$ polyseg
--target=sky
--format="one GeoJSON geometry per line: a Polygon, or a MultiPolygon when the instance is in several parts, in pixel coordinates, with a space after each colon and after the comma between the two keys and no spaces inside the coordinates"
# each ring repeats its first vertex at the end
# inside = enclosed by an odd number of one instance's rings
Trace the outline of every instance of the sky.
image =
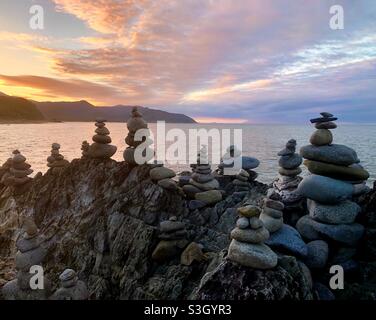
{"type": "Polygon", "coordinates": [[[323,111],[333,112],[345,122],[376,123],[376,0],[178,0],[1,0],[0,5],[0,92],[41,101],[67,101],[86,100],[96,105],[140,105],[189,115],[202,122],[255,123],[301,123],[323,111]],[[329,9],[334,5],[342,5],[344,12],[344,30],[333,30],[328,23],[333,16],[329,9]],[[38,4],[44,9],[44,29],[30,29],[30,8],[38,4]]]}

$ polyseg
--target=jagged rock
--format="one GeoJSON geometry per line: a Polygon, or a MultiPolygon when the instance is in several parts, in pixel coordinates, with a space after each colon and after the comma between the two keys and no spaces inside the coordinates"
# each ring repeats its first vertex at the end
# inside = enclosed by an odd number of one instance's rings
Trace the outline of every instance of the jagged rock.
{"type": "Polygon", "coordinates": [[[186,248],[183,252],[181,256],[181,264],[184,265],[189,266],[195,261],[199,262],[207,260],[207,256],[202,252],[202,246],[194,242],[191,242],[186,248]]]}

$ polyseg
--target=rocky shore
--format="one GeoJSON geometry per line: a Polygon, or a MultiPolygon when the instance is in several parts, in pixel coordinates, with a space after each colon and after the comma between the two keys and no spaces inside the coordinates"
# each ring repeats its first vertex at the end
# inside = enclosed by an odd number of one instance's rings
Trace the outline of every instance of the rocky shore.
{"type": "MultiPolygon", "coordinates": [[[[243,168],[230,176],[222,176],[223,165],[232,166],[226,158],[217,170],[213,172],[205,147],[200,152],[202,156],[192,168],[192,172],[176,173],[160,164],[136,165],[131,157],[131,161],[117,162],[111,159],[111,141],[103,119],[98,119],[94,144],[84,143],[82,158],[67,163],[59,152],[60,145],[53,144],[48,164],[50,168],[46,174],[28,178],[31,168],[18,150],[0,169],[0,299],[181,299],[294,300],[376,299],[376,218],[376,189],[368,190],[360,188],[367,177],[364,169],[359,167],[356,155],[344,147],[336,147],[327,132],[314,133],[309,148],[303,147],[300,155],[311,161],[324,162],[319,170],[329,170],[328,176],[322,176],[305,161],[313,175],[301,181],[298,168],[303,159],[295,152],[296,142],[291,139],[280,153],[280,175],[274,184],[268,186],[255,181],[258,159],[242,158],[243,168]],[[47,287],[44,292],[30,292],[25,283],[29,276],[27,270],[30,264],[42,265],[45,272],[47,287]],[[329,287],[330,266],[334,264],[342,265],[345,273],[345,286],[343,290],[334,290],[329,287]],[[331,156],[332,152],[344,153],[340,150],[346,150],[343,158],[331,156]],[[336,167],[334,173],[328,162],[329,157],[336,167]],[[324,188],[319,193],[315,188],[324,188]],[[21,184],[13,182],[23,179],[21,184]]],[[[316,126],[317,130],[334,129],[334,117],[326,113],[316,126]]],[[[138,127],[146,127],[136,109],[132,111],[138,127]]],[[[128,148],[134,148],[133,134],[127,137],[128,148]]]]}

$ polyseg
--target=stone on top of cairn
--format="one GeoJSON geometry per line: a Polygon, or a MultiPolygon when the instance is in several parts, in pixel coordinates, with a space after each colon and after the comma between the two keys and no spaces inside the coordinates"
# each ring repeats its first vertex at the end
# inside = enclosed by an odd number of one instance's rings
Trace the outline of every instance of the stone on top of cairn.
{"type": "MultiPolygon", "coordinates": [[[[139,130],[145,129],[149,130],[146,122],[143,118],[141,113],[139,112],[137,107],[132,108],[131,116],[127,122],[128,134],[125,140],[126,144],[129,145],[124,152],[123,155],[125,162],[135,165],[140,163],[136,162],[135,157],[135,151],[137,147],[141,144],[145,142],[150,145],[154,142],[149,138],[149,134],[143,137],[141,141],[136,141],[135,138],[136,132],[139,130]]],[[[143,156],[146,157],[145,164],[153,158],[153,152],[148,146],[143,152],[143,156]],[[152,156],[148,156],[149,153],[152,156]]]]}
{"type": "Polygon", "coordinates": [[[206,146],[203,146],[198,155],[197,160],[197,164],[193,167],[193,173],[189,181],[189,183],[183,186],[183,190],[189,198],[198,200],[202,202],[206,205],[211,205],[216,203],[222,200],[222,194],[219,190],[219,183],[212,174],[211,166],[208,160],[208,155],[206,146]]]}
{"type": "Polygon", "coordinates": [[[52,300],[88,300],[89,296],[88,290],[86,284],[82,281],[78,279],[76,272],[72,269],[66,269],[60,274],[59,278],[61,285],[51,297],[52,300]]]}
{"type": "Polygon", "coordinates": [[[253,206],[248,206],[246,207],[238,208],[238,212],[240,216],[237,221],[236,228],[231,233],[232,240],[228,250],[228,259],[244,266],[259,269],[269,269],[273,268],[277,265],[278,259],[277,255],[266,245],[264,243],[269,237],[269,231],[264,226],[263,222],[258,217],[261,211],[260,208],[253,206]]]}
{"type": "MultiPolygon", "coordinates": [[[[109,137],[110,132],[105,125],[106,120],[99,118],[101,119],[97,119],[95,125],[98,128],[95,130],[95,134],[92,139],[94,143],[90,145],[87,151],[83,149],[83,154],[91,158],[105,159],[109,159],[115,154],[117,150],[116,146],[110,144],[112,141],[110,135],[109,137]]],[[[83,143],[82,147],[87,148],[87,145],[83,143]]]]}
{"type": "Polygon", "coordinates": [[[298,195],[295,192],[298,186],[302,179],[299,175],[302,171],[300,167],[302,161],[302,157],[296,153],[296,144],[297,144],[295,139],[290,139],[286,144],[285,148],[279,152],[278,151],[278,156],[280,156],[279,163],[279,177],[273,184],[274,189],[281,197],[281,201],[287,204],[292,204],[298,202],[302,197],[298,195]]]}
{"type": "MultiPolygon", "coordinates": [[[[365,192],[367,188],[365,182],[369,175],[359,164],[358,156],[354,150],[344,145],[332,144],[332,135],[327,133],[329,127],[334,129],[332,122],[337,119],[332,114],[322,113],[322,118],[311,119],[311,123],[320,124],[320,128],[313,133],[310,140],[311,144],[301,148],[300,153],[306,159],[304,162],[311,174],[303,179],[298,188],[297,192],[307,198],[309,214],[300,218],[297,224],[298,231],[309,241],[329,239],[336,243],[338,247],[345,246],[355,247],[362,236],[364,231],[364,226],[354,222],[360,210],[358,205],[350,200],[360,192],[365,192]]],[[[307,261],[312,261],[311,256],[307,261]]]]}
{"type": "Polygon", "coordinates": [[[52,168],[52,172],[55,173],[59,172],[60,170],[61,169],[69,165],[68,161],[64,159],[64,156],[60,154],[60,150],[61,146],[57,143],[53,143],[52,145],[51,154],[47,159],[47,167],[52,168]]]}

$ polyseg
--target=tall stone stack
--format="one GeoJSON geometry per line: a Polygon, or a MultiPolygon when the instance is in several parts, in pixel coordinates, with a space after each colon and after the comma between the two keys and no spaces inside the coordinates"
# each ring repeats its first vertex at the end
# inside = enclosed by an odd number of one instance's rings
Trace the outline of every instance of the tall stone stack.
{"type": "Polygon", "coordinates": [[[273,233],[277,231],[282,228],[283,224],[283,214],[284,204],[281,202],[267,198],[265,198],[264,201],[264,206],[262,211],[260,215],[260,219],[263,223],[266,228],[271,233],[273,233]]]}
{"type": "Polygon", "coordinates": [[[88,290],[86,285],[83,281],[79,280],[77,275],[75,271],[71,269],[66,269],[60,274],[59,279],[61,283],[61,287],[51,296],[50,300],[88,300],[89,296],[88,290]]]}
{"type": "Polygon", "coordinates": [[[64,156],[60,154],[60,150],[61,146],[57,143],[53,143],[52,145],[51,154],[47,159],[47,166],[52,169],[52,173],[57,173],[61,171],[61,169],[62,169],[69,165],[68,161],[64,159],[64,156]]]}
{"type": "Polygon", "coordinates": [[[135,136],[138,130],[146,129],[148,130],[147,122],[143,119],[142,114],[139,112],[137,107],[132,108],[131,116],[127,122],[128,134],[125,140],[126,144],[130,146],[124,151],[123,155],[125,162],[133,165],[140,164],[144,163],[138,163],[135,158],[135,149],[143,143],[146,142],[148,146],[143,152],[142,155],[147,159],[143,162],[145,163],[152,159],[154,155],[153,151],[149,147],[152,143],[152,141],[149,137],[149,135],[143,137],[141,141],[136,141],[135,136]]]}
{"type": "Polygon", "coordinates": [[[5,284],[2,290],[2,294],[6,300],[43,300],[47,299],[49,292],[49,284],[46,278],[44,280],[44,289],[33,290],[30,285],[30,280],[34,273],[30,273],[30,268],[34,266],[40,266],[47,253],[45,249],[41,247],[41,242],[42,240],[40,236],[36,225],[31,219],[24,222],[24,233],[20,239],[15,243],[18,250],[15,259],[15,266],[17,271],[17,275],[15,279],[5,284]]]}
{"type": "Polygon", "coordinates": [[[181,253],[182,250],[186,247],[188,243],[187,237],[187,233],[184,222],[178,221],[176,216],[172,216],[169,220],[164,221],[160,223],[159,231],[160,231],[159,237],[160,241],[155,249],[152,254],[152,259],[156,261],[161,262],[168,260],[181,253]]]}
{"type": "Polygon", "coordinates": [[[183,190],[189,198],[198,200],[202,202],[206,205],[211,205],[216,203],[222,200],[222,194],[219,190],[219,183],[212,174],[211,166],[208,159],[208,155],[206,146],[203,146],[198,155],[197,162],[192,175],[189,181],[189,183],[183,186],[183,190]]]}
{"type": "Polygon", "coordinates": [[[26,184],[32,180],[32,178],[28,177],[29,175],[33,173],[33,170],[31,169],[31,165],[26,162],[26,158],[21,154],[19,150],[15,150],[14,152],[13,150],[12,164],[10,170],[10,174],[7,178],[5,182],[6,185],[16,186],[14,187],[22,186],[26,184]]]}
{"type": "MultiPolygon", "coordinates": [[[[298,188],[297,192],[307,198],[307,206],[310,214],[302,217],[297,224],[297,228],[304,238],[315,243],[307,244],[313,247],[310,253],[321,252],[329,247],[329,258],[335,256],[337,251],[349,251],[356,246],[365,231],[363,226],[355,222],[357,216],[360,211],[360,207],[355,202],[351,201],[352,197],[363,190],[364,182],[369,176],[368,172],[360,166],[358,156],[354,150],[344,145],[332,144],[333,138],[330,129],[335,129],[337,125],[333,122],[338,119],[331,114],[323,112],[320,118],[310,119],[317,129],[312,135],[310,139],[311,144],[301,148],[300,153],[306,159],[304,162],[311,174],[303,179],[298,188]],[[314,240],[322,240],[318,242],[314,240]]],[[[320,267],[325,266],[325,262],[321,262],[320,267]]]]}
{"type": "Polygon", "coordinates": [[[97,128],[95,131],[96,134],[92,137],[93,142],[90,147],[87,153],[90,158],[101,159],[109,159],[115,154],[117,150],[116,146],[109,144],[113,141],[110,136],[110,133],[105,124],[106,120],[102,119],[97,119],[95,125],[97,128]]]}
{"type": "Polygon", "coordinates": [[[268,240],[269,236],[269,232],[258,217],[261,211],[257,206],[247,206],[246,207],[238,208],[238,212],[240,216],[236,224],[236,228],[232,230],[231,235],[232,240],[229,247],[227,258],[241,265],[257,269],[269,269],[274,268],[277,264],[278,260],[277,256],[264,242],[268,240]]]}
{"type": "Polygon", "coordinates": [[[295,192],[298,186],[302,179],[299,175],[302,171],[300,167],[302,162],[302,158],[299,154],[295,152],[297,143],[295,139],[290,139],[286,144],[285,148],[278,153],[278,156],[280,156],[279,163],[279,177],[273,184],[273,186],[276,191],[281,197],[281,201],[287,205],[292,204],[300,200],[302,196],[300,196],[295,192]]]}

